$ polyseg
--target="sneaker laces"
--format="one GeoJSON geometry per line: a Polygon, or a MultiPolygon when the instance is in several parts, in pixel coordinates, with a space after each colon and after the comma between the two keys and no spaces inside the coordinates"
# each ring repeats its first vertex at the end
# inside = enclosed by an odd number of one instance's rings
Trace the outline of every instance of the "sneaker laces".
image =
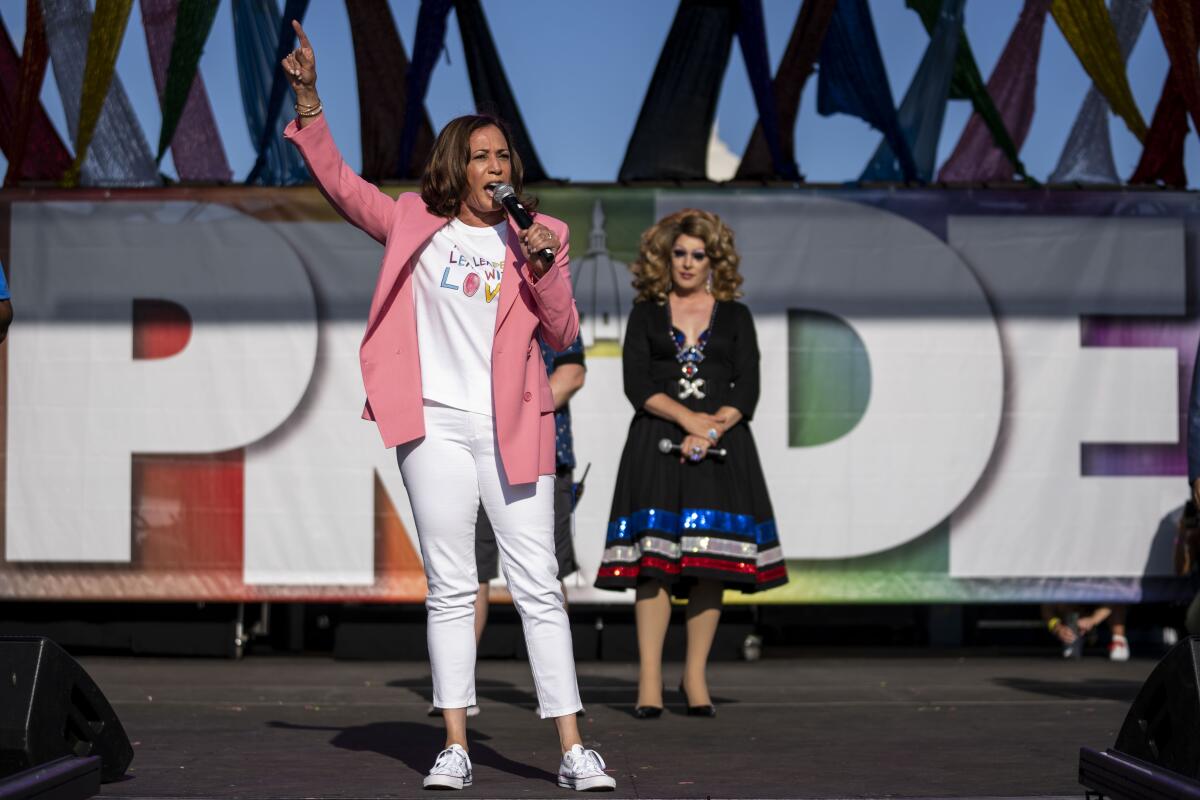
{"type": "Polygon", "coordinates": [[[600,775],[605,772],[606,764],[603,759],[595,750],[585,749],[577,744],[578,750],[574,747],[565,754],[571,761],[572,770],[576,775],[580,775],[589,768],[600,775]]]}
{"type": "Polygon", "coordinates": [[[458,775],[466,775],[466,754],[462,749],[450,747],[444,750],[439,754],[430,773],[458,775]]]}

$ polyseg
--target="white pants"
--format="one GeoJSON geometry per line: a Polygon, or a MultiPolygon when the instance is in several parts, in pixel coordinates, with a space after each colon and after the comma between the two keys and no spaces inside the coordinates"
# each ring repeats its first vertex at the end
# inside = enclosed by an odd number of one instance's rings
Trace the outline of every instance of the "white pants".
{"type": "Polygon", "coordinates": [[[475,553],[475,524],[480,501],[492,524],[506,581],[521,619],[542,718],[573,714],[581,709],[569,625],[559,581],[554,546],[554,475],[540,476],[536,483],[513,485],[506,481],[496,445],[493,417],[425,401],[425,438],[397,447],[397,457],[415,519],[427,580],[427,634],[433,681],[433,704],[440,708],[462,708],[476,703],[475,672],[474,603],[478,587],[475,553]]]}

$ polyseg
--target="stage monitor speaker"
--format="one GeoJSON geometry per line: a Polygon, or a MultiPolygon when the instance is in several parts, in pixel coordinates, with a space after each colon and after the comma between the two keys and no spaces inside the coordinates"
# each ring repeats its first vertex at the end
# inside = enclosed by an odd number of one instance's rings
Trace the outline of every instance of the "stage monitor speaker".
{"type": "Polygon", "coordinates": [[[63,756],[98,756],[101,760],[101,778],[110,782],[124,774],[133,758],[133,750],[121,723],[100,690],[79,664],[51,640],[37,636],[0,636],[0,777],[30,769],[63,756]]]}
{"type": "Polygon", "coordinates": [[[1120,731],[1113,749],[1194,780],[1200,780],[1200,636],[1189,636],[1174,646],[1153,670],[1136,697],[1120,731]]]}

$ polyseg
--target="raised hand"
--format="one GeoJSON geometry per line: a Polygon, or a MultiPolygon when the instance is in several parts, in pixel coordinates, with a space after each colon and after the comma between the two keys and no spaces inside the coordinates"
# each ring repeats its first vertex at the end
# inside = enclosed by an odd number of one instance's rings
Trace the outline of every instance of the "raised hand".
{"type": "Polygon", "coordinates": [[[311,43],[297,20],[293,20],[292,24],[298,38],[298,46],[281,61],[281,65],[299,102],[304,103],[314,99],[316,95],[316,76],[315,56],[311,43]]]}

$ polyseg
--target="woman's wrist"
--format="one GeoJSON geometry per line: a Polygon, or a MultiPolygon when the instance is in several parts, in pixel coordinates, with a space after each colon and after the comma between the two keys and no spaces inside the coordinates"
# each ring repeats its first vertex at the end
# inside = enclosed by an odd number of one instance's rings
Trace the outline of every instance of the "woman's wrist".
{"type": "Polygon", "coordinates": [[[295,92],[295,104],[301,106],[313,107],[322,104],[314,86],[313,88],[299,90],[295,92]]]}

